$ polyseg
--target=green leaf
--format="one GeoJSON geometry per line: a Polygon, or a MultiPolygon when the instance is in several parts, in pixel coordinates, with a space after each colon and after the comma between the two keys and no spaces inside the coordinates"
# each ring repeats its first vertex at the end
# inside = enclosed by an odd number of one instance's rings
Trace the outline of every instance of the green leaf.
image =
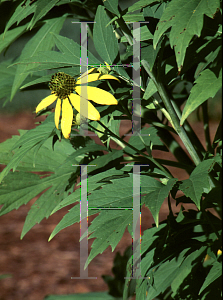
{"type": "Polygon", "coordinates": [[[55,5],[58,6],[66,4],[69,4],[67,3],[71,4],[71,2],[75,4],[75,2],[77,6],[83,6],[83,4],[82,0],[61,0],[55,5]]]}
{"type": "MultiPolygon", "coordinates": [[[[166,227],[166,224],[159,224],[161,225],[157,228],[158,227],[153,227],[148,229],[143,232],[141,245],[139,244],[138,243],[136,251],[140,251],[140,245],[141,247],[141,255],[142,255],[146,252],[147,252],[143,259],[143,263],[141,263],[141,273],[142,279],[138,279],[136,283],[136,299],[138,300],[145,299],[146,292],[150,284],[149,280],[144,280],[144,277],[146,277],[146,273],[148,269],[149,269],[153,262],[155,249],[157,244],[158,239],[158,233],[166,227]],[[149,251],[147,250],[150,249],[149,251]]],[[[126,271],[127,271],[124,290],[123,295],[123,299],[127,300],[128,299],[127,294],[128,296],[127,290],[128,292],[129,282],[128,277],[132,277],[132,257],[130,257],[128,262],[127,265],[126,271]]]]}
{"type": "Polygon", "coordinates": [[[23,25],[15,28],[9,31],[5,34],[4,33],[0,35],[0,53],[5,49],[15,40],[20,36],[22,35],[22,34],[26,29],[27,25],[23,25]]]}
{"type": "Polygon", "coordinates": [[[182,125],[187,117],[200,105],[211,97],[212,98],[214,97],[221,87],[222,83],[222,72],[220,72],[218,79],[211,70],[207,69],[203,71],[202,71],[200,75],[196,81],[195,80],[196,85],[191,89],[191,92],[189,97],[183,110],[183,111],[180,123],[182,125]]]}
{"type": "MultiPolygon", "coordinates": [[[[69,211],[62,219],[57,225],[54,229],[50,236],[48,240],[49,241],[57,234],[62,230],[78,222],[80,222],[80,204],[77,204],[71,209],[69,211]]],[[[70,199],[72,203],[77,201],[80,200],[80,192],[78,189],[77,192],[75,190],[75,195],[72,194],[73,197],[72,198],[70,197],[71,195],[65,198],[64,200],[70,198],[70,199]]],[[[90,216],[99,213],[99,210],[88,210],[88,216],[90,216]]],[[[54,208],[54,210],[50,213],[52,214],[56,211],[58,206],[54,208]]]]}
{"type": "Polygon", "coordinates": [[[50,188],[40,196],[34,203],[29,211],[25,221],[21,235],[21,240],[29,230],[36,224],[41,222],[43,218],[48,218],[53,210],[61,201],[72,189],[67,190],[68,182],[73,172],[77,171],[77,167],[71,167],[67,169],[60,168],[55,174],[45,178],[40,181],[37,187],[33,186],[33,191],[35,191],[35,188],[41,188],[43,192],[44,188],[50,188]]]}
{"type": "Polygon", "coordinates": [[[59,3],[59,0],[38,0],[36,4],[36,9],[33,17],[28,27],[28,29],[32,29],[38,20],[39,20],[47,14],[51,8],[53,8],[58,1],[59,3]]]}
{"type": "Polygon", "coordinates": [[[151,71],[153,67],[159,51],[161,46],[161,42],[159,42],[155,50],[152,45],[153,44],[149,44],[142,42],[141,45],[141,58],[142,60],[146,60],[149,64],[150,68],[151,71]]]}
{"type": "MultiPolygon", "coordinates": [[[[36,7],[36,3],[32,4],[34,5],[27,5],[26,7],[22,7],[22,4],[17,7],[14,12],[10,19],[6,25],[4,32],[4,36],[8,30],[11,26],[17,22],[17,25],[23,20],[35,11],[36,7]]],[[[25,26],[27,27],[27,23],[25,26]]]]}
{"type": "Polygon", "coordinates": [[[181,265],[179,266],[178,271],[175,278],[171,284],[171,288],[173,292],[172,297],[173,298],[174,298],[179,288],[183,285],[184,285],[184,280],[193,272],[193,268],[196,264],[196,259],[199,259],[200,255],[205,251],[206,251],[206,247],[201,247],[200,249],[196,250],[186,257],[181,265]]]}
{"type": "Polygon", "coordinates": [[[220,263],[217,261],[216,260],[213,264],[213,265],[206,278],[199,292],[199,295],[204,291],[206,287],[207,287],[218,278],[221,276],[222,276],[222,263],[220,263]]]}
{"type": "MultiPolygon", "coordinates": [[[[12,59],[9,60],[6,60],[1,63],[0,64],[0,71],[1,75],[0,86],[0,99],[7,97],[2,105],[3,108],[10,99],[11,90],[15,76],[16,70],[16,65],[12,66],[12,59]]],[[[24,82],[26,84],[23,86],[29,86],[30,77],[27,77],[24,82]]],[[[31,77],[33,81],[34,82],[38,81],[39,78],[35,75],[31,75],[33,76],[31,77]]],[[[40,82],[44,82],[42,81],[40,80],[40,82]]]]}
{"type": "Polygon", "coordinates": [[[0,63],[0,72],[1,76],[0,85],[0,99],[4,98],[2,97],[7,97],[7,99],[5,102],[9,99],[9,97],[10,93],[14,78],[15,70],[16,72],[16,67],[9,68],[7,67],[11,64],[12,60],[10,59],[11,60],[6,60],[0,63]]]}
{"type": "MultiPolygon", "coordinates": [[[[147,299],[150,300],[162,293],[171,285],[171,287],[173,286],[175,292],[181,283],[184,279],[189,273],[187,267],[191,270],[199,256],[205,251],[206,247],[204,246],[188,255],[187,254],[190,250],[190,248],[183,249],[183,251],[178,255],[171,260],[168,260],[161,264],[158,269],[153,267],[150,274],[154,274],[154,283],[153,287],[150,287],[148,292],[147,299]]],[[[143,264],[143,259],[142,262],[143,264]]]]}
{"type": "MultiPolygon", "coordinates": [[[[35,55],[38,51],[49,50],[53,47],[54,43],[53,37],[51,33],[52,31],[58,33],[59,33],[65,20],[65,17],[59,17],[59,18],[48,20],[46,22],[39,30],[27,43],[23,49],[19,59],[21,61],[27,58],[27,57],[31,57],[35,55]]],[[[13,83],[11,95],[11,99],[13,98],[16,92],[20,86],[27,76],[29,74],[22,74],[24,73],[30,69],[30,66],[22,65],[18,65],[17,68],[14,81],[13,83]]]]}
{"type": "MultiPolygon", "coordinates": [[[[52,74],[50,74],[38,78],[34,80],[27,83],[20,88],[21,89],[27,88],[27,87],[41,83],[49,82],[51,80],[52,74]]],[[[79,76],[80,72],[80,67],[72,66],[74,67],[66,68],[66,74],[68,74],[72,76],[79,76]]],[[[54,69],[55,73],[59,72],[63,72],[65,70],[61,68],[62,69],[54,69]]],[[[43,69],[47,69],[47,67],[45,64],[44,68],[42,64],[43,69]]],[[[52,67],[52,66],[53,65],[49,66],[52,67]]]]}
{"type": "MultiPolygon", "coordinates": [[[[73,56],[73,62],[75,62],[78,66],[80,63],[80,45],[72,40],[54,33],[52,33],[54,37],[55,43],[59,50],[64,54],[69,56],[73,56]]],[[[88,50],[88,61],[84,61],[82,57],[81,64],[84,65],[99,65],[100,63],[100,61],[96,58],[95,58],[93,54],[88,50]]]]}
{"type": "MultiPolygon", "coordinates": [[[[109,177],[109,178],[115,176],[122,176],[123,172],[114,168],[108,170],[104,172],[101,172],[93,176],[92,177],[89,173],[87,182],[88,188],[88,193],[89,193],[105,184],[107,184],[106,178],[109,177]],[[106,181],[102,182],[103,178],[106,181]]],[[[80,190],[78,189],[61,201],[57,207],[53,210],[52,214],[59,210],[80,200],[80,190]]],[[[61,225],[61,229],[57,228],[55,228],[50,238],[51,239],[61,230],[64,228],[61,225]]],[[[90,170],[90,169],[91,168],[87,169],[90,170]]]]}
{"type": "Polygon", "coordinates": [[[153,216],[155,223],[158,228],[159,224],[159,212],[163,202],[164,202],[165,198],[166,198],[173,187],[173,186],[177,181],[177,179],[175,178],[171,178],[173,179],[168,180],[167,184],[165,185],[156,180],[152,182],[154,183],[153,190],[145,196],[142,196],[142,200],[145,204],[150,210],[153,216]]]}
{"type": "Polygon", "coordinates": [[[144,17],[150,17],[160,19],[166,7],[166,3],[162,2],[164,3],[158,3],[148,6],[143,9],[143,13],[144,17]]]}
{"type": "MultiPolygon", "coordinates": [[[[127,79],[130,80],[130,78],[128,74],[123,67],[115,67],[115,71],[121,76],[122,76],[127,79]]],[[[120,60],[118,63],[118,65],[122,63],[120,60]]]]}
{"type": "MultiPolygon", "coordinates": [[[[164,262],[156,271],[154,268],[155,272],[151,272],[152,275],[153,273],[154,279],[154,287],[150,287],[148,291],[147,298],[145,299],[150,300],[152,300],[161,293],[163,293],[171,284],[177,276],[179,268],[181,264],[184,259],[184,256],[188,249],[184,249],[177,258],[175,258],[169,261],[164,262]]],[[[150,273],[149,275],[151,277],[150,273]]],[[[143,264],[143,259],[142,262],[143,264]]]]}
{"type": "MultiPolygon", "coordinates": [[[[50,142],[44,144],[37,154],[36,161],[37,159],[36,168],[33,167],[33,155],[32,151],[25,156],[22,161],[20,166],[18,168],[20,171],[25,170],[40,172],[38,171],[53,172],[60,171],[60,169],[69,168],[72,166],[64,164],[66,157],[73,149],[71,145],[65,140],[61,140],[61,143],[56,143],[54,148],[55,152],[53,151],[52,146],[52,138],[50,142]]],[[[12,186],[12,191],[20,189],[20,185],[25,187],[29,187],[28,183],[33,177],[33,181],[39,181],[39,176],[35,174],[23,172],[18,172],[12,173],[10,172],[6,178],[2,180],[2,185],[0,185],[2,195],[4,188],[4,182],[6,181],[8,186],[12,186]],[[21,177],[23,176],[27,176],[27,178],[30,176],[30,180],[27,179],[27,183],[25,177],[24,181],[21,177]],[[22,182],[15,184],[16,178],[22,182]],[[15,175],[15,180],[8,179],[9,177],[13,179],[15,175]],[[19,175],[23,173],[25,175],[19,175]],[[13,190],[13,184],[15,185],[13,190]]],[[[12,139],[8,140],[1,144],[0,153],[2,154],[1,157],[6,158],[5,152],[8,151],[10,146],[15,145],[16,140],[18,140],[20,136],[14,136],[12,139]]],[[[15,196],[19,198],[19,197],[15,192],[15,196]]]]}
{"type": "MultiPolygon", "coordinates": [[[[218,61],[221,56],[222,46],[222,41],[221,37],[218,37],[213,39],[209,40],[199,48],[196,52],[196,54],[197,60],[193,61],[189,64],[187,65],[187,69],[190,69],[191,65],[197,63],[198,60],[197,68],[195,72],[195,80],[199,76],[201,72],[207,68],[207,66],[214,62],[216,60],[218,61]],[[203,51],[206,54],[202,54],[203,51]]],[[[191,47],[190,51],[193,51],[193,48],[191,47]]],[[[188,53],[188,56],[190,56],[190,53],[188,53]]],[[[184,71],[185,73],[185,68],[184,71]]]]}
{"type": "Polygon", "coordinates": [[[151,79],[148,84],[144,94],[143,97],[143,99],[147,100],[157,92],[157,90],[156,86],[153,81],[152,79],[151,79]]]}
{"type": "MultiPolygon", "coordinates": [[[[148,286],[148,280],[144,280],[141,284],[138,284],[138,280],[136,286],[136,292],[135,290],[136,296],[135,300],[137,300],[146,299],[148,286]]],[[[122,299],[124,300],[127,300],[127,294],[126,297],[122,299]]],[[[131,275],[130,273],[130,275],[129,278],[131,275]]]]}
{"type": "MultiPolygon", "coordinates": [[[[36,157],[38,164],[43,166],[41,170],[53,172],[55,173],[49,177],[49,174],[40,180],[40,176],[35,174],[19,171],[20,172],[10,173],[4,178],[0,187],[0,203],[5,205],[1,209],[0,216],[7,213],[14,209],[18,209],[21,205],[25,204],[47,188],[48,190],[41,195],[31,208],[26,219],[21,236],[21,238],[37,223],[39,223],[44,217],[48,218],[52,211],[59,203],[73,188],[75,182],[70,184],[69,180],[74,173],[78,170],[70,164],[65,163],[66,158],[73,149],[71,145],[65,140],[61,140],[61,142],[54,145],[54,151],[52,148],[52,139],[48,146],[50,147],[43,147],[38,153],[36,157]],[[45,155],[40,151],[43,150],[45,155]],[[51,155],[51,159],[47,160],[51,155]],[[45,163],[45,170],[43,167],[45,163]]],[[[78,158],[72,162],[78,164],[82,158],[78,158]]],[[[76,177],[78,177],[77,173],[76,177]]]]}
{"type": "MultiPolygon", "coordinates": [[[[104,185],[101,190],[97,190],[91,193],[88,198],[88,202],[89,208],[98,208],[103,207],[114,208],[114,210],[108,210],[110,211],[103,210],[100,215],[96,217],[89,228],[89,234],[94,231],[90,238],[97,237],[97,238],[92,245],[92,249],[88,259],[88,263],[97,255],[103,252],[110,244],[113,252],[121,237],[124,232],[126,226],[132,224],[132,210],[124,210],[119,208],[132,208],[132,193],[133,177],[130,173],[130,177],[114,180],[113,184],[104,185]],[[118,190],[120,192],[114,196],[114,191],[118,190]],[[103,228],[103,231],[100,229],[103,228]]],[[[146,176],[141,175],[140,180],[141,194],[146,193],[148,197],[152,192],[160,183],[153,178],[146,176]]],[[[168,188],[171,189],[169,184],[168,188]]],[[[176,179],[172,181],[176,182],[176,179]]],[[[164,196],[165,191],[162,196],[164,196]]]]}
{"type": "Polygon", "coordinates": [[[169,38],[171,47],[174,48],[178,69],[180,71],[181,71],[185,56],[186,50],[190,42],[194,35],[200,36],[203,25],[204,14],[211,18],[213,18],[217,10],[220,6],[219,0],[205,1],[207,0],[172,0],[167,7],[162,16],[157,26],[157,30],[155,31],[153,43],[154,47],[155,48],[161,36],[171,27],[170,36],[169,38]]]}
{"type": "Polygon", "coordinates": [[[221,120],[216,131],[212,146],[212,147],[214,150],[217,146],[220,141],[221,143],[222,137],[222,120],[221,120]]]}
{"type": "MultiPolygon", "coordinates": [[[[40,51],[34,56],[27,58],[22,59],[24,60],[20,60],[15,64],[25,64],[25,65],[29,64],[29,69],[23,72],[26,73],[34,70],[36,71],[54,68],[58,68],[68,66],[73,66],[74,68],[78,65],[80,65],[80,45],[72,40],[62,36],[52,33],[55,43],[58,48],[61,52],[53,51],[40,51]]],[[[94,55],[88,50],[88,62],[82,60],[82,64],[89,65],[87,64],[94,65],[99,65],[100,61],[94,57],[94,55]]]]}
{"type": "Polygon", "coordinates": [[[114,14],[118,16],[120,15],[118,8],[118,0],[105,0],[107,1],[103,1],[103,5],[106,6],[104,7],[114,14]]]}
{"type": "Polygon", "coordinates": [[[180,266],[179,271],[176,277],[171,284],[171,288],[173,292],[174,293],[170,296],[174,297],[177,292],[177,290],[178,290],[180,286],[188,275],[190,274],[192,268],[191,265],[186,266],[188,265],[183,264],[183,266],[180,266]]]}
{"type": "Polygon", "coordinates": [[[13,210],[14,209],[18,209],[21,205],[25,204],[40,193],[43,189],[40,183],[40,179],[38,175],[30,173],[22,172],[18,172],[14,173],[14,174],[10,172],[6,178],[2,182],[0,189],[0,203],[5,205],[1,208],[0,215],[3,215],[13,210]]]}
{"type": "Polygon", "coordinates": [[[101,189],[98,189],[94,191],[92,191],[91,195],[88,196],[88,204],[89,208],[98,208],[102,207],[107,208],[132,208],[132,195],[133,197],[132,190],[133,182],[132,173],[130,177],[114,179],[112,180],[112,184],[109,184],[103,185],[101,189]],[[114,191],[116,191],[119,190],[119,193],[115,194],[114,195],[114,191]]]}
{"type": "Polygon", "coordinates": [[[179,189],[183,191],[186,196],[190,198],[195,203],[199,210],[200,208],[200,204],[202,193],[206,192],[206,193],[210,191],[210,184],[208,174],[212,169],[215,163],[215,159],[209,159],[204,161],[203,161],[194,169],[189,178],[190,179],[183,180],[179,187],[179,189]]]}
{"type": "MultiPolygon", "coordinates": [[[[90,144],[85,147],[78,149],[66,159],[66,164],[67,162],[71,164],[72,164],[74,159],[78,156],[83,155],[81,154],[86,154],[84,155],[88,156],[90,152],[99,151],[107,151],[107,150],[104,146],[96,144],[90,144]]],[[[91,163],[92,165],[92,162],[91,163]]]]}
{"type": "Polygon", "coordinates": [[[129,7],[128,8],[128,12],[133,12],[143,8],[150,5],[151,4],[155,2],[156,2],[156,3],[160,1],[158,0],[159,1],[155,0],[140,0],[138,1],[129,7]]]}
{"type": "Polygon", "coordinates": [[[123,17],[124,21],[127,22],[141,22],[145,21],[144,16],[143,17],[142,13],[137,13],[139,14],[135,13],[134,14],[132,13],[130,14],[125,14],[123,17]]]}
{"type": "MultiPolygon", "coordinates": [[[[141,40],[139,41],[144,41],[153,40],[153,34],[149,31],[148,27],[144,25],[140,27],[140,31],[137,31],[137,35],[136,33],[134,36],[138,41],[141,40]]],[[[127,39],[124,35],[121,39],[121,42],[127,42],[127,39]]],[[[133,31],[131,31],[132,33],[133,35],[133,31]]]]}
{"type": "Polygon", "coordinates": [[[89,173],[101,168],[105,166],[109,163],[117,159],[122,157],[123,155],[123,151],[121,150],[117,150],[113,149],[112,151],[105,155],[99,157],[91,161],[91,165],[96,165],[94,168],[90,168],[93,170],[89,170],[89,173]]]}
{"type": "Polygon", "coordinates": [[[118,42],[113,31],[113,29],[112,25],[106,25],[108,24],[110,20],[107,15],[104,7],[100,5],[99,5],[96,12],[95,21],[93,32],[93,39],[95,47],[96,50],[102,59],[109,64],[113,63],[117,56],[119,51],[118,46],[118,42]]]}
{"type": "MultiPolygon", "coordinates": [[[[143,254],[149,250],[150,246],[154,245],[154,241],[159,238],[157,233],[161,231],[162,229],[166,227],[166,224],[160,224],[159,228],[155,227],[150,228],[145,230],[143,233],[141,247],[141,254],[143,254]]],[[[147,254],[149,254],[148,252],[147,254]]],[[[139,245],[138,246],[139,248],[139,245]]]]}
{"type": "Polygon", "coordinates": [[[189,249],[185,249],[180,255],[180,256],[169,261],[164,262],[155,273],[156,274],[151,273],[150,276],[153,275],[154,284],[153,285],[149,290],[147,295],[147,299],[150,300],[154,299],[154,297],[159,295],[160,293],[164,293],[165,291],[171,284],[177,276],[178,272],[178,267],[179,269],[181,262],[182,264],[183,257],[185,253],[189,249]]]}
{"type": "Polygon", "coordinates": [[[96,300],[100,299],[105,300],[115,300],[113,299],[121,300],[121,298],[114,297],[108,294],[108,292],[93,292],[91,293],[82,293],[78,294],[62,295],[50,295],[45,297],[44,300],[81,300],[85,300],[87,299],[92,300],[96,300]]]}
{"type": "MultiPolygon", "coordinates": [[[[146,128],[144,127],[141,131],[141,139],[140,137],[136,135],[132,135],[129,140],[128,143],[130,144],[139,150],[141,150],[145,148],[145,146],[145,145],[147,146],[149,147],[151,143],[154,145],[163,145],[163,144],[160,139],[157,135],[157,131],[155,128],[151,126],[152,127],[146,128]],[[142,138],[144,142],[143,144],[142,140],[142,138]]],[[[129,147],[127,145],[124,149],[127,153],[134,154],[135,152],[136,151],[132,149],[129,147]]]]}
{"type": "Polygon", "coordinates": [[[55,127],[55,125],[53,121],[50,122],[50,120],[53,116],[52,114],[51,116],[46,123],[44,123],[34,129],[27,131],[18,141],[14,146],[12,150],[15,150],[17,147],[17,150],[9,163],[5,169],[1,172],[0,177],[0,182],[1,182],[3,178],[7,175],[12,167],[14,172],[19,163],[23,158],[32,148],[40,146],[38,144],[42,143],[50,136],[51,136],[53,131],[55,127]]]}
{"type": "MultiPolygon", "coordinates": [[[[64,139],[59,143],[54,144],[54,149],[53,156],[50,150],[52,150],[53,141],[53,137],[48,138],[41,148],[39,148],[36,154],[36,147],[31,148],[21,159],[16,169],[20,171],[39,172],[56,171],[61,165],[63,161],[64,165],[66,162],[66,157],[64,157],[64,152],[67,155],[71,155],[73,152],[73,147],[68,141],[64,139]],[[35,165],[34,160],[35,156],[39,156],[35,160],[35,165]]],[[[0,144],[0,151],[1,155],[0,164],[6,164],[10,162],[14,156],[12,149],[14,149],[16,144],[20,145],[26,140],[21,138],[25,137],[25,135],[29,133],[29,131],[23,130],[19,130],[21,136],[14,136],[11,138],[0,144]]]]}
{"type": "Polygon", "coordinates": [[[21,75],[28,75],[28,73],[35,71],[35,72],[48,69],[58,68],[68,66],[76,66],[80,64],[80,61],[75,60],[75,58],[73,55],[69,55],[54,51],[41,51],[36,54],[36,55],[26,59],[24,59],[13,64],[14,65],[18,65],[18,67],[25,66],[23,65],[28,65],[27,69],[23,70],[23,74],[22,72],[21,75]]]}
{"type": "MultiPolygon", "coordinates": [[[[133,193],[132,195],[133,178],[131,173],[129,177],[109,179],[112,183],[103,185],[102,182],[97,182],[102,178],[108,175],[107,171],[104,173],[95,175],[88,180],[89,185],[87,190],[91,193],[88,197],[88,205],[89,209],[88,214],[89,216],[98,213],[100,208],[114,208],[107,216],[107,221],[111,227],[116,229],[117,223],[114,217],[120,218],[125,226],[132,222],[132,209],[130,212],[130,217],[128,209],[124,215],[122,210],[118,208],[132,208],[132,201],[133,193]],[[101,185],[102,189],[96,189],[101,185]],[[116,193],[117,189],[120,193],[116,193]],[[95,208],[95,210],[90,209],[91,208],[95,208]]],[[[49,239],[50,240],[61,230],[75,223],[80,221],[80,208],[79,204],[73,207],[63,218],[53,231],[49,239]]],[[[153,191],[162,184],[152,177],[141,175],[141,194],[146,194],[153,191]]],[[[73,203],[80,199],[80,191],[76,190],[73,194],[69,195],[54,211],[60,208],[73,203]]],[[[111,237],[112,247],[115,247],[116,239],[112,234],[111,237]]],[[[101,239],[100,231],[97,231],[97,238],[101,239]]],[[[107,243],[106,248],[105,247],[104,243],[101,249],[106,249],[110,245],[107,243]]],[[[94,253],[96,256],[97,249],[95,249],[91,257],[93,259],[94,253]]],[[[89,227],[89,233],[92,232],[91,227],[89,227]]],[[[102,211],[102,220],[103,220],[104,211],[102,211]]],[[[111,171],[110,175],[115,171],[111,171]]],[[[111,229],[107,228],[108,232],[111,229]]],[[[114,235],[118,235],[115,232],[114,235]]],[[[121,238],[119,233],[119,238],[121,238]]]]}
{"type": "Polygon", "coordinates": [[[121,112],[116,110],[116,111],[113,112],[109,121],[109,128],[112,132],[118,136],[119,136],[119,132],[121,120],[115,119],[115,117],[118,117],[122,115],[122,113],[121,112]]]}
{"type": "Polygon", "coordinates": [[[95,257],[100,253],[103,253],[106,248],[110,245],[113,252],[123,235],[127,225],[132,222],[132,210],[120,210],[103,210],[92,222],[89,228],[89,234],[93,232],[89,238],[96,238],[93,243],[91,247],[91,251],[85,266],[85,269],[93,259],[95,257]]]}
{"type": "Polygon", "coordinates": [[[27,83],[20,87],[20,89],[23,89],[36,84],[48,82],[51,80],[52,74],[48,74],[50,75],[46,75],[38,78],[32,81],[27,83]]]}

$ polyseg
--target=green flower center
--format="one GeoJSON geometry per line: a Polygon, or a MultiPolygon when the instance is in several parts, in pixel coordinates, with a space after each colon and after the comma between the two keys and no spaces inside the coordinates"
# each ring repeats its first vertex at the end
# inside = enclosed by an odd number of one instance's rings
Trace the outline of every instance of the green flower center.
{"type": "Polygon", "coordinates": [[[56,94],[60,99],[64,99],[68,97],[74,90],[76,81],[73,77],[63,72],[59,72],[55,74],[53,74],[51,79],[49,85],[50,90],[52,90],[52,94],[56,94]]]}

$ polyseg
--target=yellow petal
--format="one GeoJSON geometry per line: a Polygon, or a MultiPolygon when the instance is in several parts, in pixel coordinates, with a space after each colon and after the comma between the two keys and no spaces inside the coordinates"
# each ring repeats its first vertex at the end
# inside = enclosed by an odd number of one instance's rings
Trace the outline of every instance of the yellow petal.
{"type": "Polygon", "coordinates": [[[89,74],[97,68],[90,68],[92,69],[88,70],[88,74],[89,74]]]}
{"type": "Polygon", "coordinates": [[[45,98],[40,102],[36,108],[36,113],[50,105],[57,99],[57,96],[55,95],[51,95],[45,98]]]}
{"type": "Polygon", "coordinates": [[[82,75],[76,82],[77,85],[82,84],[86,82],[92,82],[98,80],[98,78],[100,75],[100,73],[96,73],[88,75],[87,79],[86,77],[87,80],[84,79],[86,78],[82,78],[82,75]]]}
{"type": "Polygon", "coordinates": [[[91,120],[100,120],[100,115],[96,108],[89,102],[87,100],[80,96],[72,93],[72,94],[69,95],[69,98],[72,104],[77,111],[86,118],[87,118],[91,120]]]}
{"type": "Polygon", "coordinates": [[[79,80],[79,79],[84,77],[88,74],[89,74],[97,68],[91,68],[91,69],[82,74],[77,80],[79,80]]]}
{"type": "Polygon", "coordinates": [[[68,99],[67,98],[63,100],[62,107],[62,111],[61,128],[62,132],[65,138],[68,139],[70,135],[72,122],[73,120],[73,110],[71,104],[70,104],[68,99]]]}
{"type": "Polygon", "coordinates": [[[106,67],[110,70],[111,70],[110,65],[106,62],[104,61],[106,65],[106,67]]]}
{"type": "Polygon", "coordinates": [[[54,116],[56,128],[58,129],[59,127],[59,121],[61,110],[61,100],[62,99],[58,98],[55,109],[55,116],[54,116]]]}
{"type": "Polygon", "coordinates": [[[120,82],[121,81],[117,78],[111,75],[107,74],[101,76],[100,75],[99,80],[106,79],[112,79],[116,80],[120,82]]]}
{"type": "MultiPolygon", "coordinates": [[[[95,87],[87,86],[87,90],[88,100],[91,100],[99,104],[104,105],[117,105],[118,103],[118,102],[113,95],[106,91],[102,89],[95,87]]],[[[75,90],[80,96],[81,90],[81,86],[77,86],[76,88],[75,86],[75,90]]]]}
{"type": "Polygon", "coordinates": [[[108,74],[102,75],[100,74],[102,73],[96,73],[88,75],[87,81],[83,79],[82,78],[82,82],[80,77],[76,82],[77,85],[82,84],[86,82],[91,82],[104,79],[114,79],[120,82],[121,81],[117,78],[113,76],[108,74]]]}

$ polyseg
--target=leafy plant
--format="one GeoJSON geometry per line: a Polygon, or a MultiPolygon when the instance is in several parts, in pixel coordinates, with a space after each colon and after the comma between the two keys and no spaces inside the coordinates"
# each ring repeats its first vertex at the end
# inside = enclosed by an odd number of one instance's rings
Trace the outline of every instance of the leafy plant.
{"type": "MultiPolygon", "coordinates": [[[[97,215],[89,227],[89,238],[95,238],[85,267],[110,245],[113,251],[122,237],[126,226],[134,239],[133,205],[133,188],[135,177],[135,167],[140,164],[140,207],[144,204],[151,212],[156,225],[143,231],[141,245],[141,276],[134,278],[132,256],[128,249],[124,256],[116,256],[113,270],[115,278],[104,275],[104,280],[108,283],[110,295],[102,292],[101,297],[106,300],[115,297],[126,299],[135,294],[136,299],[218,299],[222,296],[221,285],[222,268],[221,223],[222,138],[220,121],[213,142],[210,137],[209,107],[221,88],[222,74],[221,63],[222,9],[220,0],[168,0],[140,0],[122,10],[118,0],[96,1],[66,0],[13,1],[11,13],[6,16],[1,38],[0,52],[6,51],[21,36],[30,31],[30,37],[17,59],[0,62],[1,78],[0,96],[7,104],[21,90],[33,90],[33,94],[42,87],[47,88],[47,83],[54,84],[52,101],[44,100],[39,114],[47,114],[46,119],[33,130],[20,130],[20,136],[14,136],[0,145],[0,163],[6,166],[0,175],[0,192],[1,216],[18,208],[45,190],[32,206],[25,220],[21,238],[36,224],[65,207],[80,201],[80,191],[74,188],[80,173],[79,165],[95,166],[88,169],[88,215],[97,215]],[[87,62],[83,54],[80,65],[80,44],[60,34],[65,20],[88,22],[88,39],[94,43],[95,50],[89,45],[87,62]],[[98,93],[104,93],[102,98],[85,98],[93,101],[97,117],[83,118],[81,106],[84,101],[76,80],[80,75],[80,67],[86,69],[88,86],[98,93]],[[206,143],[204,147],[192,128],[188,118],[192,113],[201,110],[206,143]],[[181,181],[173,177],[169,169],[170,165],[187,171],[188,177],[181,181]],[[53,112],[47,109],[41,111],[58,98],[62,101],[62,120],[59,126],[60,109],[53,112]],[[122,120],[132,121],[134,126],[127,134],[131,137],[119,136],[122,120]],[[169,208],[169,215],[165,221],[159,222],[161,206],[167,197],[169,208]],[[153,149],[163,151],[163,158],[168,150],[175,156],[175,160],[155,158],[153,149]],[[84,123],[91,134],[96,134],[104,145],[99,145],[89,134],[83,133],[84,123]],[[172,205],[180,206],[177,215],[172,212],[172,205]],[[194,205],[194,209],[187,210],[183,207],[189,203],[194,205]],[[101,100],[109,94],[114,100],[101,100]],[[141,81],[133,74],[139,70],[141,81]],[[111,147],[111,141],[116,142],[116,147],[111,147]],[[68,81],[73,83],[68,91],[68,81]],[[39,172],[46,172],[42,177],[39,172]],[[81,102],[78,107],[75,101],[81,102]],[[71,96],[77,100],[72,102],[71,96]]],[[[80,221],[80,205],[74,205],[53,230],[50,240],[63,229],[80,221]]],[[[100,299],[100,293],[85,295],[76,295],[74,299],[100,299]]],[[[52,296],[45,299],[71,299],[73,295],[52,296]]],[[[140,243],[134,240],[136,253],[140,253],[140,243]]],[[[1,0],[0,8],[8,7],[9,2],[1,0]]]]}

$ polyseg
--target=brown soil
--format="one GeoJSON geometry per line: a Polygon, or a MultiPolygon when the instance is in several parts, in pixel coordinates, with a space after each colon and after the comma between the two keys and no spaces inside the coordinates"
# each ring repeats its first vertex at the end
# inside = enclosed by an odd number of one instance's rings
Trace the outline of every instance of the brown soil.
{"type": "MultiPolygon", "coordinates": [[[[112,275],[111,270],[116,251],[123,254],[126,247],[131,244],[131,237],[127,230],[114,252],[108,247],[104,253],[96,257],[90,264],[88,271],[89,277],[97,277],[97,279],[70,279],[80,275],[79,252],[79,242],[80,228],[78,223],[65,229],[54,237],[52,241],[48,242],[49,236],[57,224],[66,213],[70,207],[65,208],[52,215],[48,220],[44,219],[41,223],[34,226],[31,231],[27,233],[23,240],[19,239],[26,216],[31,206],[36,200],[35,198],[26,205],[5,215],[0,218],[0,274],[11,274],[12,278],[7,278],[0,280],[0,300],[42,300],[46,295],[53,294],[59,294],[82,293],[97,291],[107,291],[107,286],[101,277],[102,274],[112,275]]],[[[5,115],[0,116],[0,143],[18,133],[17,129],[30,129],[35,127],[35,123],[34,116],[30,113],[21,113],[23,114],[9,116],[5,115]]],[[[143,206],[142,213],[142,231],[151,226],[153,219],[148,209],[143,206]]],[[[170,168],[173,175],[179,179],[187,179],[187,174],[175,168],[170,168]]],[[[194,127],[197,134],[204,141],[203,129],[201,123],[197,123],[194,127]]],[[[166,216],[168,209],[166,201],[164,201],[160,215],[160,220],[163,220],[166,216]]],[[[212,124],[211,134],[212,140],[217,127],[217,123],[212,124]]],[[[165,153],[165,159],[172,159],[171,155],[165,153]]],[[[128,124],[123,124],[123,131],[127,128],[128,124]]],[[[89,250],[92,243],[91,239],[89,242],[89,250]]],[[[161,157],[157,151],[156,157],[161,157]]],[[[178,210],[173,205],[174,211],[178,210]]],[[[93,218],[89,218],[89,223],[92,219],[93,218]]]]}

